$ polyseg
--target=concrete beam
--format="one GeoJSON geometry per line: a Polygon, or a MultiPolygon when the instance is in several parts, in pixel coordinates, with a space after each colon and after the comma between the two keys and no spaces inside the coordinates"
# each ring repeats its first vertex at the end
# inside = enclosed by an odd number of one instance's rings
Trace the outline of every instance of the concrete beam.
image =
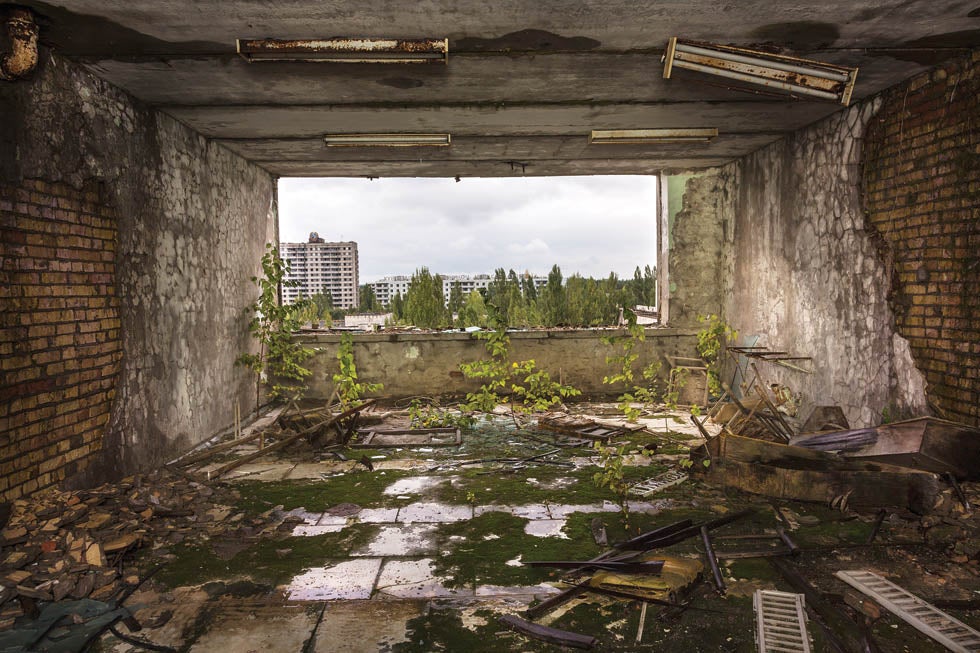
{"type": "Polygon", "coordinates": [[[329,105],[279,107],[256,106],[202,107],[163,107],[164,111],[206,136],[213,138],[256,138],[317,137],[325,133],[444,132],[460,135],[587,135],[591,129],[672,128],[716,127],[722,132],[771,131],[775,125],[784,130],[794,130],[838,111],[840,107],[831,103],[782,101],[778,102],[754,102],[603,105],[543,105],[510,107],[480,106],[353,107],[329,105]]]}
{"type": "Polygon", "coordinates": [[[769,44],[806,52],[823,47],[907,46],[927,37],[945,36],[970,29],[968,14],[976,5],[956,0],[887,0],[859,3],[848,0],[828,0],[818,3],[775,3],[770,0],[747,0],[721,5],[715,0],[699,0],[639,3],[626,0],[580,0],[571,5],[561,0],[501,0],[491,3],[469,0],[433,0],[421,3],[395,3],[385,0],[294,2],[270,2],[266,0],[237,0],[233,3],[206,3],[183,0],[71,0],[71,11],[45,3],[22,0],[21,4],[33,6],[52,23],[51,41],[66,55],[209,53],[233,53],[235,38],[302,38],[340,36],[383,36],[391,38],[449,37],[451,51],[572,51],[662,48],[670,36],[742,45],[769,44]]]}
{"type": "Polygon", "coordinates": [[[716,167],[729,162],[733,158],[711,158],[703,159],[678,157],[671,158],[632,160],[623,159],[605,160],[552,160],[527,162],[527,166],[504,161],[334,161],[328,162],[258,161],[254,162],[274,175],[289,177],[493,177],[602,175],[639,175],[656,174],[663,170],[689,170],[716,167]]]}
{"type": "Polygon", "coordinates": [[[587,136],[552,136],[496,137],[463,136],[454,138],[451,147],[406,148],[388,148],[326,147],[321,138],[216,140],[220,144],[251,160],[286,160],[298,162],[363,161],[417,161],[421,158],[430,161],[497,160],[506,161],[515,160],[524,161],[581,159],[585,160],[630,159],[663,159],[672,157],[691,158],[703,157],[715,159],[737,157],[756,150],[782,137],[778,132],[757,134],[722,134],[709,143],[649,145],[589,145],[587,136]]]}

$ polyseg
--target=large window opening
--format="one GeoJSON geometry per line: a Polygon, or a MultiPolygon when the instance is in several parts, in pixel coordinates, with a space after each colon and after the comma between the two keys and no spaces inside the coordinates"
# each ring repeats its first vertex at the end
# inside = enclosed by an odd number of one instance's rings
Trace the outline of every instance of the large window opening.
{"type": "Polygon", "coordinates": [[[653,176],[586,176],[517,178],[283,178],[278,185],[281,253],[290,262],[292,286],[283,289],[284,302],[310,297],[319,308],[311,321],[370,313],[376,322],[431,327],[483,327],[493,322],[495,314],[513,327],[604,326],[622,323],[625,308],[636,312],[640,323],[657,323],[658,179],[653,176]]]}

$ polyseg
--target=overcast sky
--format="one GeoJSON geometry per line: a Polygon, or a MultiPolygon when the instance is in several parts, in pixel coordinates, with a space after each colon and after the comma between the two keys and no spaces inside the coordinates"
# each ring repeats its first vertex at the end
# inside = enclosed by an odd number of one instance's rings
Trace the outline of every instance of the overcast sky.
{"type": "Polygon", "coordinates": [[[651,176],[597,176],[593,177],[495,178],[431,179],[426,178],[340,179],[283,178],[279,183],[280,227],[283,242],[305,242],[312,230],[328,241],[351,240],[358,242],[361,284],[394,274],[410,275],[417,267],[426,266],[435,274],[490,273],[497,267],[545,275],[556,262],[566,278],[577,271],[584,276],[605,277],[613,270],[621,277],[631,277],[635,267],[655,264],[656,178],[651,176]]]}

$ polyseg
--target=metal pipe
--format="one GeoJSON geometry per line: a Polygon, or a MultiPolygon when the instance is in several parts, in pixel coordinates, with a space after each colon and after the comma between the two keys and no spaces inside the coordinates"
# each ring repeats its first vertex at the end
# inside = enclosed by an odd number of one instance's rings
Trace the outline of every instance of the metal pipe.
{"type": "Polygon", "coordinates": [[[9,11],[5,20],[5,26],[10,42],[10,52],[0,55],[0,80],[10,81],[22,78],[31,73],[37,65],[38,57],[38,37],[39,29],[30,10],[25,8],[14,8],[9,11]]]}
{"type": "Polygon", "coordinates": [[[702,540],[705,546],[706,557],[712,572],[715,586],[720,594],[725,594],[726,590],[724,582],[710,538],[708,527],[703,525],[700,529],[702,540]]]}

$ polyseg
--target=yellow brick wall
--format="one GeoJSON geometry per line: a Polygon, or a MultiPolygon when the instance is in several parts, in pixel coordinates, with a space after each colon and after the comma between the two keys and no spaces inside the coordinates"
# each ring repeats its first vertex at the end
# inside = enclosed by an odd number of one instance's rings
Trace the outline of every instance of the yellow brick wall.
{"type": "Polygon", "coordinates": [[[865,204],[871,223],[882,236],[893,265],[891,302],[895,308],[897,330],[908,340],[918,368],[926,377],[930,402],[942,417],[980,426],[980,78],[977,74],[980,51],[917,77],[885,94],[881,109],[870,126],[865,145],[864,190],[865,204]]]}
{"type": "Polygon", "coordinates": [[[0,496],[8,500],[57,483],[86,466],[93,455],[99,451],[110,412],[122,356],[119,310],[115,271],[116,221],[112,210],[101,201],[97,192],[76,190],[70,186],[26,179],[19,187],[0,186],[0,298],[5,309],[0,314],[0,496]]]}

